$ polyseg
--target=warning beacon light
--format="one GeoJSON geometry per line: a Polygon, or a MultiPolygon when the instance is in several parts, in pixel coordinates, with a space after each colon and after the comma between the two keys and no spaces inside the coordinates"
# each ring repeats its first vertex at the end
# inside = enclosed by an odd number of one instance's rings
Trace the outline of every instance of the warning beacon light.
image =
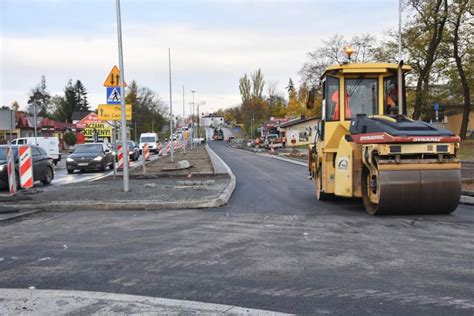
{"type": "Polygon", "coordinates": [[[352,46],[347,46],[349,47],[346,47],[345,51],[347,55],[349,61],[351,60],[351,56],[354,52],[354,48],[353,50],[352,46]]]}

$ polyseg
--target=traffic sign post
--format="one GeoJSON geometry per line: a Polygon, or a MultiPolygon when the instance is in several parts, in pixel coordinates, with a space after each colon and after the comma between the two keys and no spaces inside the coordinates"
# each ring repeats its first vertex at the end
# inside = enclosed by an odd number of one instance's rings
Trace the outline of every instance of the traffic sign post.
{"type": "Polygon", "coordinates": [[[434,106],[435,112],[436,122],[440,121],[439,120],[439,104],[437,101],[435,104],[434,102],[434,106]]]}

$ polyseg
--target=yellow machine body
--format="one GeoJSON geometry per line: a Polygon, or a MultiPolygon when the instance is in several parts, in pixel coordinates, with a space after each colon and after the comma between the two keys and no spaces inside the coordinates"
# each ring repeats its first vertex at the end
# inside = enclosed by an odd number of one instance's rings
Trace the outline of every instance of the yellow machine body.
{"type": "Polygon", "coordinates": [[[400,67],[396,64],[380,63],[356,64],[335,65],[328,67],[321,78],[323,89],[322,120],[317,130],[315,142],[309,146],[309,174],[316,183],[316,196],[321,200],[333,195],[344,197],[363,198],[365,207],[369,214],[418,213],[448,213],[454,211],[458,203],[461,190],[460,163],[456,156],[456,152],[459,146],[459,139],[454,136],[401,136],[393,137],[385,133],[371,133],[354,135],[351,131],[351,126],[361,114],[366,118],[376,121],[375,125],[382,123],[397,127],[398,122],[415,122],[404,116],[387,113],[387,86],[392,84],[388,78],[393,78],[399,71],[406,72],[410,70],[409,66],[400,67]],[[356,98],[351,93],[361,91],[357,97],[366,98],[371,105],[369,113],[355,113],[350,116],[346,111],[351,111],[350,98],[356,98]],[[330,116],[328,102],[336,102],[339,112],[330,116]],[[356,85],[369,79],[372,89],[362,89],[356,85]],[[364,90],[370,94],[370,98],[363,95],[364,90]],[[332,88],[332,97],[328,92],[332,88]],[[328,77],[331,83],[329,87],[328,77]]]}

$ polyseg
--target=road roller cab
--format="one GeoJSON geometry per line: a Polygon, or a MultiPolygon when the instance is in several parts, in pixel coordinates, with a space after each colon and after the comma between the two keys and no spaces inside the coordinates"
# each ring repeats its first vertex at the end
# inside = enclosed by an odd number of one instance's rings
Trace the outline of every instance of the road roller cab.
{"type": "MultiPolygon", "coordinates": [[[[410,66],[386,63],[365,63],[333,65],[327,68],[321,78],[322,112],[315,139],[309,150],[309,170],[311,178],[315,180],[317,198],[322,200],[334,195],[348,198],[353,197],[362,198],[368,214],[431,213],[449,213],[455,210],[458,204],[461,192],[460,161],[455,157],[459,144],[459,137],[449,131],[432,126],[424,122],[411,120],[407,116],[404,77],[405,73],[410,70],[410,66]]],[[[312,90],[308,102],[308,108],[314,107],[314,96],[316,92],[312,90]]]]}

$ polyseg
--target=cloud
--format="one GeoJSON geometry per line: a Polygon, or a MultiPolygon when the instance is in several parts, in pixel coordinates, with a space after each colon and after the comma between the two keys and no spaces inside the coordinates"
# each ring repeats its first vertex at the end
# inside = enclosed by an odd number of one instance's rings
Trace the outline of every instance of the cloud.
{"type": "MultiPolygon", "coordinates": [[[[288,76],[295,76],[305,57],[305,53],[314,45],[308,40],[311,34],[276,33],[268,31],[232,30],[216,30],[199,28],[191,25],[157,25],[153,26],[136,24],[128,28],[124,35],[125,79],[136,79],[141,85],[147,85],[168,99],[168,47],[172,48],[172,62],[174,82],[179,86],[183,84],[187,87],[200,91],[200,97],[221,106],[232,105],[239,101],[238,86],[238,78],[244,73],[253,71],[260,67],[269,80],[286,81],[288,76]]],[[[82,80],[91,94],[90,99],[95,103],[104,102],[95,97],[101,95],[102,84],[110,68],[117,63],[117,46],[114,34],[107,36],[103,34],[96,37],[73,35],[75,36],[2,37],[3,47],[1,63],[4,90],[25,89],[22,97],[38,82],[41,75],[45,74],[50,90],[61,91],[69,78],[82,80]]],[[[11,93],[2,97],[1,103],[10,103],[11,93]]],[[[181,96],[177,92],[176,99],[181,96]]]]}

